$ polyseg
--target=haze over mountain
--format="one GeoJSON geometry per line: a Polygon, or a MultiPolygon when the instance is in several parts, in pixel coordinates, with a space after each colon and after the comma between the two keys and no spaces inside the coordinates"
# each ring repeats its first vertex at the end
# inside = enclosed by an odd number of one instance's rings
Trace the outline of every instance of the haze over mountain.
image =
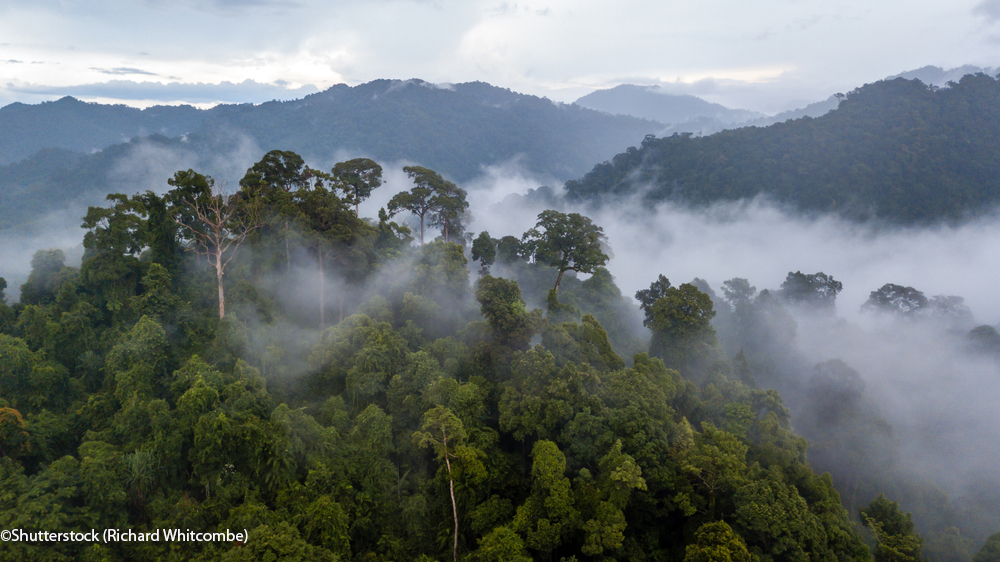
{"type": "Polygon", "coordinates": [[[740,123],[763,115],[758,112],[739,109],[731,109],[716,103],[711,103],[692,95],[679,95],[665,92],[658,86],[648,86],[623,84],[610,89],[596,91],[581,97],[574,102],[579,106],[615,114],[628,115],[656,121],[665,124],[679,124],[698,117],[709,117],[724,123],[740,123]]]}
{"type": "MultiPolygon", "coordinates": [[[[529,173],[559,182],[584,174],[591,166],[663,127],[653,122],[626,116],[617,116],[521,94],[480,82],[440,86],[417,80],[380,80],[352,87],[342,84],[295,101],[217,106],[206,111],[189,107],[155,107],[140,111],[134,108],[84,103],[68,98],[35,106],[13,104],[0,110],[0,161],[9,165],[0,169],[0,224],[14,224],[29,218],[31,209],[40,210],[83,194],[135,189],[121,183],[135,180],[132,175],[119,173],[134,157],[144,161],[143,166],[165,162],[178,167],[197,167],[215,175],[222,174],[220,154],[233,156],[235,174],[268,149],[291,150],[330,166],[338,154],[355,154],[386,162],[407,162],[429,167],[455,181],[468,181],[488,166],[514,160],[529,173]],[[108,147],[143,133],[156,133],[162,136],[108,147]],[[142,157],[142,150],[160,150],[159,158],[142,157]],[[105,149],[93,155],[77,154],[105,149]]],[[[160,188],[175,170],[158,170],[160,188]]]]}
{"type": "MultiPolygon", "coordinates": [[[[687,132],[701,136],[743,126],[764,126],[804,117],[819,117],[836,108],[839,102],[835,95],[802,107],[768,115],[745,109],[733,109],[717,103],[711,103],[693,95],[672,93],[659,86],[623,84],[613,88],[595,91],[578,99],[574,103],[586,107],[619,115],[628,115],[657,121],[666,125],[659,134],[663,136],[687,132]]],[[[982,73],[994,76],[998,69],[966,65],[946,70],[942,68],[929,65],[921,68],[891,76],[885,79],[904,78],[910,80],[917,79],[928,85],[943,87],[949,82],[956,82],[966,75],[982,73]]]]}
{"type": "Polygon", "coordinates": [[[700,204],[749,199],[762,195],[804,211],[837,213],[859,220],[875,218],[902,223],[923,223],[960,219],[992,208],[1000,199],[1000,83],[989,75],[967,75],[951,87],[935,89],[916,80],[894,79],[870,84],[849,92],[837,110],[814,119],[806,118],[762,128],[740,128],[701,138],[680,135],[644,141],[640,149],[632,148],[599,165],[580,180],[567,183],[570,198],[607,201],[637,193],[656,201],[671,200],[700,204]]]}

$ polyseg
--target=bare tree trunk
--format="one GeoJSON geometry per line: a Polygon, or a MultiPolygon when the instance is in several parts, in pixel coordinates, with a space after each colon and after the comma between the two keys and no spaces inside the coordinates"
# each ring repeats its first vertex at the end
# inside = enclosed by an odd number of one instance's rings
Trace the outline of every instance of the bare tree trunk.
{"type": "Polygon", "coordinates": [[[564,273],[564,270],[560,270],[558,274],[556,282],[554,288],[555,293],[558,293],[559,286],[561,282],[562,277],[564,273]]]}
{"type": "Polygon", "coordinates": [[[444,457],[449,474],[449,481],[451,501],[453,509],[454,525],[453,562],[457,562],[457,549],[459,529],[459,522],[457,512],[457,505],[454,490],[454,485],[447,448],[447,437],[444,429],[442,426],[442,442],[445,453],[444,457]]]}
{"type": "Polygon", "coordinates": [[[219,310],[219,316],[220,320],[224,318],[225,314],[225,299],[224,295],[223,272],[222,252],[221,249],[217,251],[215,259],[215,267],[217,275],[219,310]]]}
{"type": "Polygon", "coordinates": [[[420,217],[420,244],[423,245],[424,243],[424,217],[422,214],[420,217]]]}

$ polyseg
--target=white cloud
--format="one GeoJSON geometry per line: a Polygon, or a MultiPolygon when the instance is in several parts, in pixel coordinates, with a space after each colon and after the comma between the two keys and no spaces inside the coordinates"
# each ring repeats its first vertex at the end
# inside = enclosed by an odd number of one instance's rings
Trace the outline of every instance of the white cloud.
{"type": "MultiPolygon", "coordinates": [[[[981,16],[997,12],[995,0],[939,3],[836,1],[817,4],[770,0],[766,4],[716,0],[702,3],[632,0],[614,3],[591,1],[404,0],[321,2],[313,0],[113,1],[97,3],[56,0],[33,2],[6,2],[0,8],[0,60],[43,61],[44,65],[0,64],[0,84],[12,82],[67,86],[106,81],[108,70],[131,69],[151,73],[167,82],[206,83],[285,80],[324,88],[341,81],[355,84],[379,78],[421,78],[434,82],[483,81],[567,102],[596,88],[614,86],[622,80],[680,84],[730,105],[775,112],[804,101],[814,101],[908,69],[924,66],[995,65],[1000,52],[981,16]]],[[[0,92],[0,101],[30,100],[25,93],[0,92]]]]}

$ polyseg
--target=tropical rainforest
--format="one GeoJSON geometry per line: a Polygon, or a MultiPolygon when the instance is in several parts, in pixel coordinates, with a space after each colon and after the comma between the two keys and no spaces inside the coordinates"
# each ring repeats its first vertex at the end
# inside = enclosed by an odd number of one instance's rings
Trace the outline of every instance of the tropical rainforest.
{"type": "Polygon", "coordinates": [[[577,201],[614,201],[628,194],[652,201],[676,200],[698,205],[763,197],[811,213],[836,213],[855,220],[876,220],[898,224],[929,224],[942,221],[959,221],[992,209],[1000,200],[1000,80],[985,74],[975,74],[940,88],[901,78],[869,84],[843,95],[837,109],[820,117],[791,120],[764,128],[745,127],[698,138],[682,133],[663,138],[648,135],[639,148],[631,148],[598,165],[580,179],[566,183],[567,194],[577,201]]]}
{"type": "MultiPolygon", "coordinates": [[[[39,531],[135,530],[249,531],[245,542],[4,543],[0,560],[286,560],[557,561],[613,560],[699,562],[995,562],[1000,554],[997,489],[975,495],[983,506],[953,504],[935,488],[891,468],[892,432],[849,365],[836,360],[805,367],[795,349],[795,309],[828,318],[843,284],[825,273],[790,272],[782,287],[760,291],[741,278],[728,280],[720,297],[700,279],[676,285],[662,274],[632,299],[623,295],[606,267],[611,249],[601,227],[586,216],[547,208],[528,232],[469,233],[467,192],[429,167],[406,166],[412,187],[395,195],[376,217],[360,217],[359,205],[382,186],[382,165],[363,157],[318,170],[293,151],[268,151],[229,192],[196,170],[178,170],[160,193],[114,194],[83,217],[85,251],[80,267],[68,266],[62,250],[38,250],[17,304],[0,304],[0,528],[39,531]],[[790,371],[813,371],[806,384],[792,383],[790,371]]],[[[889,284],[873,292],[867,307],[902,322],[967,318],[960,298],[926,297],[915,288],[889,284]]],[[[995,359],[1000,339],[993,327],[982,326],[958,334],[995,359]]],[[[646,142],[646,153],[663,144],[696,143],[693,138],[646,142]]]]}

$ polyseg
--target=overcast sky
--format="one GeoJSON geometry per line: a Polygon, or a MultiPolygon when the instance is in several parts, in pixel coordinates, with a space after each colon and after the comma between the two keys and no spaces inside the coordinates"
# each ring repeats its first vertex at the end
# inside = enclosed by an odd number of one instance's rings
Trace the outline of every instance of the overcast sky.
{"type": "Polygon", "coordinates": [[[659,84],[669,91],[688,92],[734,107],[773,112],[803,105],[884,77],[928,65],[949,68],[967,64],[985,67],[1000,66],[1000,0],[760,0],[683,0],[518,0],[338,0],[1,0],[0,5],[0,106],[16,101],[35,103],[69,94],[88,100],[146,105],[155,102],[259,101],[294,98],[342,82],[353,85],[380,78],[420,78],[434,82],[481,81],[567,103],[591,91],[624,83],[659,84]]]}

